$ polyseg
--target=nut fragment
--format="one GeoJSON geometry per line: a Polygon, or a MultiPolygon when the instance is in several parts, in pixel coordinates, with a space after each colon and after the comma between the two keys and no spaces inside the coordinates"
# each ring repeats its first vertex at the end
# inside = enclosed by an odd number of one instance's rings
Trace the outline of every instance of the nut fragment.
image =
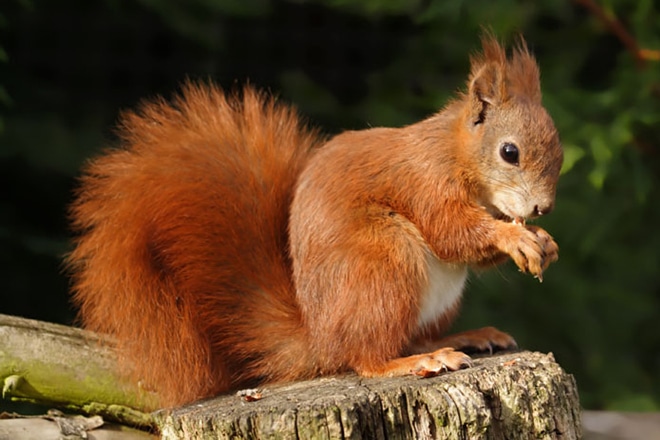
{"type": "Polygon", "coordinates": [[[242,398],[245,402],[252,402],[260,400],[264,397],[260,390],[255,388],[256,389],[246,389],[237,391],[236,394],[237,396],[242,398]]]}

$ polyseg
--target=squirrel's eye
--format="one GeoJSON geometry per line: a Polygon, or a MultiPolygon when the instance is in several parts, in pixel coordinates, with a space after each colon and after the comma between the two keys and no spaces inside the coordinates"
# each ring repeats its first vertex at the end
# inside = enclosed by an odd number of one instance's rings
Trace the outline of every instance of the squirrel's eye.
{"type": "Polygon", "coordinates": [[[500,150],[500,155],[504,161],[514,165],[519,165],[519,151],[516,145],[508,142],[503,144],[500,150]]]}

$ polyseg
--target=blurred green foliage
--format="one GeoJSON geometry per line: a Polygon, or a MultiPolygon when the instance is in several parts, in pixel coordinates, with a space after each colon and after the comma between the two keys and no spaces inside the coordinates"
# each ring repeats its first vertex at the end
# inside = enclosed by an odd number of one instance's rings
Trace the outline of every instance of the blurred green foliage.
{"type": "Polygon", "coordinates": [[[74,317],[67,301],[67,280],[60,270],[61,257],[67,248],[66,206],[71,199],[75,176],[83,160],[113,141],[112,125],[120,109],[133,106],[143,97],[170,93],[184,77],[212,78],[227,88],[248,80],[295,103],[312,122],[330,131],[381,125],[398,126],[419,120],[442,106],[466,78],[469,54],[478,49],[478,37],[483,25],[510,42],[519,32],[525,35],[541,66],[545,102],[561,133],[566,157],[555,213],[539,221],[560,242],[561,260],[548,270],[543,284],[517,273],[512,264],[472,276],[458,328],[495,324],[515,335],[522,347],[554,352],[561,365],[576,375],[585,407],[658,411],[660,404],[660,233],[660,195],[658,189],[660,138],[660,61],[652,59],[660,48],[660,6],[652,0],[596,0],[604,15],[617,21],[652,58],[642,64],[605,21],[579,2],[546,0],[532,1],[306,0],[196,0],[84,1],[10,1],[0,13],[0,179],[0,266],[3,294],[1,312],[70,323],[74,317]]]}

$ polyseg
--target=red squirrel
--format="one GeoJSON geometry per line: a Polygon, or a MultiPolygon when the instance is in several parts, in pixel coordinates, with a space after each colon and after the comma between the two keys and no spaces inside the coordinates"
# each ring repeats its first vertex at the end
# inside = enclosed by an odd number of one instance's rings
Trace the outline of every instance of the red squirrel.
{"type": "Polygon", "coordinates": [[[120,369],[159,395],[159,406],[174,406],[254,384],[288,381],[351,371],[367,377],[430,374],[470,366],[470,359],[460,348],[492,349],[515,346],[512,336],[490,327],[442,338],[456,316],[469,266],[493,266],[511,257],[520,270],[541,278],[544,270],[558,258],[558,245],[545,230],[524,222],[552,211],[563,155],[557,131],[541,102],[538,66],[522,38],[510,57],[493,36],[484,36],[481,53],[472,57],[467,88],[437,113],[420,122],[400,128],[376,128],[344,132],[328,140],[303,124],[293,109],[249,87],[234,95],[225,95],[216,85],[188,83],[170,103],[159,98],[123,115],[120,126],[122,145],[87,164],[70,214],[77,237],[67,263],[72,271],[74,299],[85,327],[116,338],[120,369]]]}

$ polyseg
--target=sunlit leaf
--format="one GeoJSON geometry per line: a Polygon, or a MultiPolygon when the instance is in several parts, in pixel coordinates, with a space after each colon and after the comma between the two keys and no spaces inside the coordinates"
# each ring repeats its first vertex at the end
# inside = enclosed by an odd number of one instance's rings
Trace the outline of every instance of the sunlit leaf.
{"type": "Polygon", "coordinates": [[[563,144],[564,156],[564,160],[561,171],[561,174],[564,174],[570,171],[573,167],[580,159],[584,157],[586,153],[583,148],[570,144],[563,144]]]}

